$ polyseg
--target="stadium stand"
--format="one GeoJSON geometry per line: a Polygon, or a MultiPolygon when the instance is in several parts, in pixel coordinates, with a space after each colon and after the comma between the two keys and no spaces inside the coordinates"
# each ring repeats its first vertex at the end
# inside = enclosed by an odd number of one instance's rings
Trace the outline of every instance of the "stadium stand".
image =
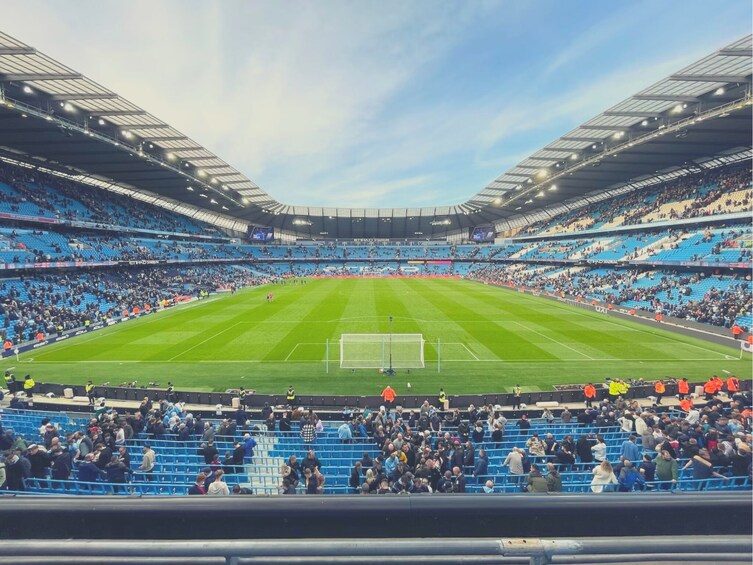
{"type": "Polygon", "coordinates": [[[654,405],[641,407],[637,401],[605,400],[592,409],[567,411],[557,417],[546,411],[540,418],[508,420],[500,407],[489,406],[441,412],[427,403],[411,412],[344,410],[341,423],[323,422],[310,410],[264,407],[258,420],[241,408],[220,420],[187,413],[184,404],[145,399],[136,411],[101,408],[91,415],[8,408],[0,412],[0,448],[5,452],[3,488],[30,494],[205,494],[213,480],[223,479],[240,494],[367,494],[453,492],[481,493],[552,492],[575,493],[646,490],[749,490],[751,486],[750,409],[745,395],[735,395],[730,404],[716,396],[704,406],[685,412],[654,405]],[[598,473],[607,468],[605,487],[598,473]]]}

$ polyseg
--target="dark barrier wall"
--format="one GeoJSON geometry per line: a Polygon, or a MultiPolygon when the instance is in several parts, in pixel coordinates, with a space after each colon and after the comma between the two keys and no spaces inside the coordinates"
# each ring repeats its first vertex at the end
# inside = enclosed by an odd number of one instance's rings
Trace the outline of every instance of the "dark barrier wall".
{"type": "Polygon", "coordinates": [[[533,537],[655,535],[708,535],[751,534],[751,492],[705,493],[613,493],[585,495],[375,495],[369,496],[191,497],[140,498],[100,497],[0,497],[0,537],[6,539],[42,538],[141,539],[389,538],[398,537],[533,537]],[[709,519],[697,519],[701,516],[714,516],[709,519]]]}
{"type": "MultiPolygon", "coordinates": [[[[296,405],[318,408],[369,407],[373,409],[384,403],[380,396],[344,396],[298,395],[296,405]]],[[[138,389],[96,386],[97,396],[120,400],[141,401],[144,396],[163,399],[166,395],[165,389],[138,389]]],[[[489,404],[508,406],[513,405],[513,395],[508,393],[490,393],[477,395],[449,395],[450,407],[467,407],[470,403],[479,406],[489,404]]],[[[535,404],[540,401],[575,402],[583,401],[582,391],[578,390],[536,392],[522,394],[522,401],[531,409],[535,409],[535,404]]],[[[192,404],[201,404],[211,406],[221,404],[226,408],[230,407],[234,395],[229,393],[190,392],[177,390],[176,395],[177,399],[192,404]]],[[[409,395],[397,397],[396,403],[408,410],[420,407],[425,400],[436,406],[437,402],[436,395],[409,395]]],[[[38,383],[36,390],[38,397],[49,392],[62,397],[64,388],[71,387],[77,396],[85,396],[84,387],[80,385],[63,385],[38,383]]],[[[286,404],[285,394],[273,395],[255,394],[247,397],[247,402],[250,407],[262,407],[266,402],[273,406],[286,404]]],[[[644,398],[654,394],[653,385],[631,386],[627,395],[627,399],[644,398]]],[[[676,394],[676,385],[670,383],[667,387],[667,396],[676,394]]],[[[599,389],[597,393],[599,399],[606,398],[606,390],[599,389]]],[[[749,387],[750,382],[740,382],[744,389],[749,387]]],[[[37,398],[39,404],[43,399],[37,398]]],[[[703,383],[692,383],[693,386],[703,383]]]]}

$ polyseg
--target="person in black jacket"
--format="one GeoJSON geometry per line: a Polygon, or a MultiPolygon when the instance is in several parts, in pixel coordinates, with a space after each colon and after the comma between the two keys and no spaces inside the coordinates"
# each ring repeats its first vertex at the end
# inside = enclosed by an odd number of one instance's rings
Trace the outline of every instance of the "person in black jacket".
{"type": "Polygon", "coordinates": [[[50,454],[45,451],[41,450],[37,444],[33,444],[28,447],[27,458],[31,465],[31,476],[38,479],[44,479],[48,477],[48,470],[52,464],[50,454]]]}
{"type": "Polygon", "coordinates": [[[316,456],[314,450],[309,450],[305,458],[303,459],[302,466],[304,469],[309,469],[312,471],[316,468],[320,468],[321,466],[319,459],[316,456]]]}
{"type": "Polygon", "coordinates": [[[291,432],[291,423],[290,416],[288,412],[283,412],[283,413],[279,421],[279,432],[291,432]]]}
{"type": "Polygon", "coordinates": [[[316,478],[312,472],[311,468],[307,467],[304,470],[304,481],[306,489],[305,494],[318,494],[318,482],[316,478]]]}
{"type": "Polygon", "coordinates": [[[362,465],[361,461],[356,461],[354,466],[351,472],[349,480],[349,485],[357,492],[359,491],[361,486],[362,480],[362,465]]]}
{"type": "Polygon", "coordinates": [[[54,450],[52,454],[52,478],[56,480],[69,480],[72,472],[72,460],[69,451],[57,448],[59,449],[54,450]]]}
{"type": "Polygon", "coordinates": [[[454,485],[453,492],[462,493],[466,493],[466,481],[464,473],[460,467],[453,467],[454,485]]]}
{"type": "Polygon", "coordinates": [[[5,462],[6,468],[6,483],[8,490],[15,491],[24,491],[25,488],[23,480],[29,477],[30,473],[26,470],[26,466],[18,452],[14,452],[5,462]]]}
{"type": "Polygon", "coordinates": [[[133,474],[133,471],[125,466],[118,458],[119,457],[112,455],[110,462],[105,466],[105,471],[107,475],[107,482],[114,484],[113,488],[116,495],[120,489],[118,485],[127,483],[127,475],[133,474]]]}
{"type": "Polygon", "coordinates": [[[587,469],[593,461],[593,456],[591,448],[595,444],[595,440],[591,439],[585,434],[581,435],[576,444],[576,452],[580,461],[582,469],[587,469]]]}
{"type": "Polygon", "coordinates": [[[212,462],[219,453],[214,444],[214,441],[210,441],[206,444],[202,444],[201,449],[201,455],[203,455],[206,464],[211,464],[212,462]]]}
{"type": "Polygon", "coordinates": [[[237,441],[234,445],[234,449],[232,455],[232,462],[234,466],[232,473],[243,473],[243,468],[245,456],[245,448],[243,444],[237,441]]]}

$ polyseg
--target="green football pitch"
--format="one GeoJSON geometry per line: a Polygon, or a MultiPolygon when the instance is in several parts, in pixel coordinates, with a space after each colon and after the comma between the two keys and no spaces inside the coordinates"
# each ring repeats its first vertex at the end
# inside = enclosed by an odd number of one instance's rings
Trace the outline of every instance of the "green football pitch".
{"type": "Polygon", "coordinates": [[[686,376],[694,380],[729,371],[743,378],[751,378],[751,357],[732,347],[726,347],[549,300],[467,281],[446,279],[320,279],[301,284],[246,289],[234,295],[221,295],[94,332],[2,361],[2,369],[12,368],[18,377],[30,373],[40,382],[82,384],[91,378],[96,384],[136,381],[141,384],[172,381],[177,388],[220,391],[240,385],[264,393],[282,394],[291,383],[299,394],[377,395],[387,382],[400,394],[433,394],[442,386],[449,394],[506,392],[518,383],[528,391],[549,390],[553,384],[601,381],[606,377],[645,377],[686,376]],[[344,333],[388,333],[391,315],[394,333],[424,334],[425,369],[400,370],[389,378],[375,369],[340,369],[339,338],[344,333]],[[269,290],[276,295],[272,303],[265,299],[269,290]],[[440,367],[437,362],[437,342],[440,346],[440,367]],[[329,370],[325,360],[329,340],[329,370]]]}

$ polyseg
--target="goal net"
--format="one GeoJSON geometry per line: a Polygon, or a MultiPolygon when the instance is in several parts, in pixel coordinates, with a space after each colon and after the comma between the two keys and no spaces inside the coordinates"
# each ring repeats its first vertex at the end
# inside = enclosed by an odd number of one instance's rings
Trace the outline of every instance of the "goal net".
{"type": "Polygon", "coordinates": [[[397,369],[424,368],[424,340],[422,334],[342,334],[340,340],[340,367],[353,369],[362,368],[378,368],[382,369],[390,367],[397,369]]]}

